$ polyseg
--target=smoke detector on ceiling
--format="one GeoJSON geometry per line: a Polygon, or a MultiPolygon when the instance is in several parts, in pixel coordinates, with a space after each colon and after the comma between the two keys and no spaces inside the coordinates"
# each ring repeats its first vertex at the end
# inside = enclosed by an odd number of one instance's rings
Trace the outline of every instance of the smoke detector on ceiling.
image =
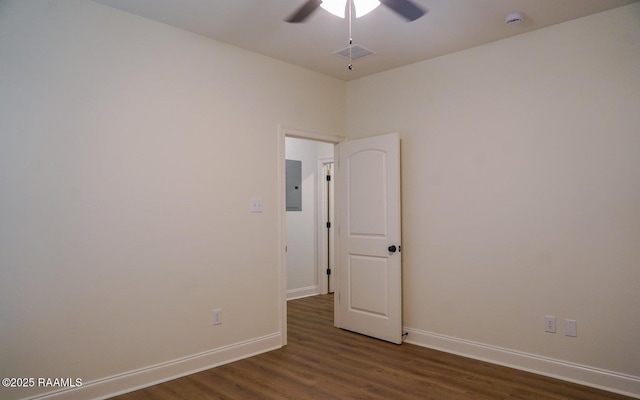
{"type": "Polygon", "coordinates": [[[512,12],[514,13],[507,14],[505,17],[505,21],[507,25],[515,25],[519,24],[523,22],[525,17],[523,13],[521,12],[512,12]]]}

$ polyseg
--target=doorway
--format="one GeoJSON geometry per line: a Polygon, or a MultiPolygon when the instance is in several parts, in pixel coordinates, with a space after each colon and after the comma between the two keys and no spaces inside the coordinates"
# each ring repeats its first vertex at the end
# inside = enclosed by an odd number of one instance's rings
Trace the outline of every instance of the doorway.
{"type": "Polygon", "coordinates": [[[286,221],[286,248],[287,282],[286,291],[288,300],[321,294],[326,294],[329,290],[333,251],[331,219],[333,208],[332,204],[333,196],[331,175],[333,160],[333,144],[292,137],[285,137],[286,221]]]}
{"type": "MultiPolygon", "coordinates": [[[[333,250],[328,245],[333,239],[332,229],[327,231],[326,222],[332,222],[325,219],[333,214],[332,206],[327,206],[327,202],[333,195],[333,181],[330,186],[326,184],[326,171],[334,172],[330,166],[333,162],[333,145],[341,142],[343,138],[324,135],[292,128],[280,126],[278,132],[278,179],[279,197],[278,215],[279,221],[278,237],[279,249],[278,256],[280,291],[281,295],[280,310],[282,341],[283,347],[287,342],[287,299],[302,297],[333,291],[331,277],[327,278],[327,268],[333,256],[333,250]],[[311,209],[312,253],[313,267],[303,266],[301,276],[299,271],[290,272],[294,276],[289,277],[290,273],[288,266],[290,252],[294,251],[289,242],[291,238],[287,229],[287,222],[288,214],[295,213],[286,211],[286,160],[293,156],[287,149],[287,139],[298,139],[312,149],[314,143],[330,147],[331,153],[316,152],[308,168],[313,171],[311,201],[311,209]],[[295,281],[304,275],[306,280],[295,281]],[[315,271],[312,279],[308,271],[315,271]],[[300,286],[296,288],[289,285],[293,283],[300,286]]],[[[292,219],[303,219],[302,214],[294,215],[292,219]]],[[[301,210],[310,209],[303,202],[301,210]]],[[[302,185],[302,197],[306,191],[302,185]]],[[[305,246],[309,247],[308,240],[305,246]]],[[[331,274],[335,272],[332,267],[331,274]]],[[[305,176],[305,171],[300,173],[305,176]]],[[[293,242],[294,246],[300,245],[293,242]]]]}

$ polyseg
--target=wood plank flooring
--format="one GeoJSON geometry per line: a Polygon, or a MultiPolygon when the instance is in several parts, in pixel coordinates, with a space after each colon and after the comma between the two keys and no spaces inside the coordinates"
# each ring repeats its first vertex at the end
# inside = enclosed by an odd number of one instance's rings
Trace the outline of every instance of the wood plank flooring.
{"type": "Polygon", "coordinates": [[[324,295],[288,301],[288,345],[284,348],[116,397],[111,400],[171,400],[175,399],[202,400],[225,399],[367,399],[498,400],[627,400],[632,398],[558,380],[408,344],[396,345],[333,328],[333,295],[324,295]]]}

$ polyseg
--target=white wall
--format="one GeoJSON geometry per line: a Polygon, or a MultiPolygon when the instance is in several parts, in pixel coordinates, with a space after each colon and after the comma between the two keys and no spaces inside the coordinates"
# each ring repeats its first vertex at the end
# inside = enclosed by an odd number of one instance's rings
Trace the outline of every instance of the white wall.
{"type": "Polygon", "coordinates": [[[404,321],[414,342],[531,369],[575,379],[640,394],[640,272],[640,3],[632,5],[347,83],[349,136],[354,138],[395,131],[401,132],[402,150],[404,321]],[[564,337],[562,320],[566,318],[578,320],[578,338],[564,337]],[[543,315],[558,316],[558,334],[543,333],[543,315]],[[587,374],[567,375],[580,369],[575,364],[586,367],[587,374]]]}
{"type": "Polygon", "coordinates": [[[293,298],[320,293],[321,289],[318,281],[317,266],[318,262],[317,211],[318,159],[333,157],[333,144],[287,137],[286,142],[286,158],[289,159],[302,161],[302,211],[286,211],[287,251],[287,297],[293,298]]]}
{"type": "MultiPolygon", "coordinates": [[[[0,299],[0,377],[78,377],[84,380],[82,399],[158,380],[281,345],[281,289],[277,270],[278,123],[344,136],[345,84],[340,81],[91,2],[70,0],[2,1],[0,5],[0,299]],[[249,213],[250,198],[263,197],[264,213],[249,213]],[[211,309],[221,307],[223,325],[212,327],[211,309]]],[[[53,389],[0,389],[2,399],[21,398],[53,389]]]]}
{"type": "MultiPolygon", "coordinates": [[[[480,345],[498,346],[511,353],[585,366],[587,371],[607,370],[622,389],[638,392],[639,356],[640,208],[640,98],[640,7],[636,4],[349,83],[339,81],[90,2],[70,0],[0,1],[0,321],[0,367],[0,376],[81,377],[85,384],[77,398],[96,397],[279,345],[280,329],[277,237],[278,123],[344,136],[347,98],[351,138],[399,130],[403,143],[403,209],[404,311],[411,338],[455,351],[464,342],[472,356],[480,345]],[[578,339],[567,337],[542,333],[542,315],[578,319],[578,339]],[[263,197],[265,210],[261,215],[248,213],[250,197],[263,197]],[[223,308],[223,325],[211,327],[211,308],[223,308]]],[[[0,388],[0,398],[15,399],[46,391],[0,388]]]]}

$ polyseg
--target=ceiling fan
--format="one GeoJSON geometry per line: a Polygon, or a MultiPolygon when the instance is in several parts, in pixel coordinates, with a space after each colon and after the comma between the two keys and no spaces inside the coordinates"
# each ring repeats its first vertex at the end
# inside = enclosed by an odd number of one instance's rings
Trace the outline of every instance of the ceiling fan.
{"type": "MultiPolygon", "coordinates": [[[[410,22],[415,20],[424,15],[427,12],[410,0],[380,0],[378,1],[410,22]]],[[[308,0],[285,20],[286,22],[295,23],[300,23],[305,21],[323,2],[322,0],[308,0]]]]}

